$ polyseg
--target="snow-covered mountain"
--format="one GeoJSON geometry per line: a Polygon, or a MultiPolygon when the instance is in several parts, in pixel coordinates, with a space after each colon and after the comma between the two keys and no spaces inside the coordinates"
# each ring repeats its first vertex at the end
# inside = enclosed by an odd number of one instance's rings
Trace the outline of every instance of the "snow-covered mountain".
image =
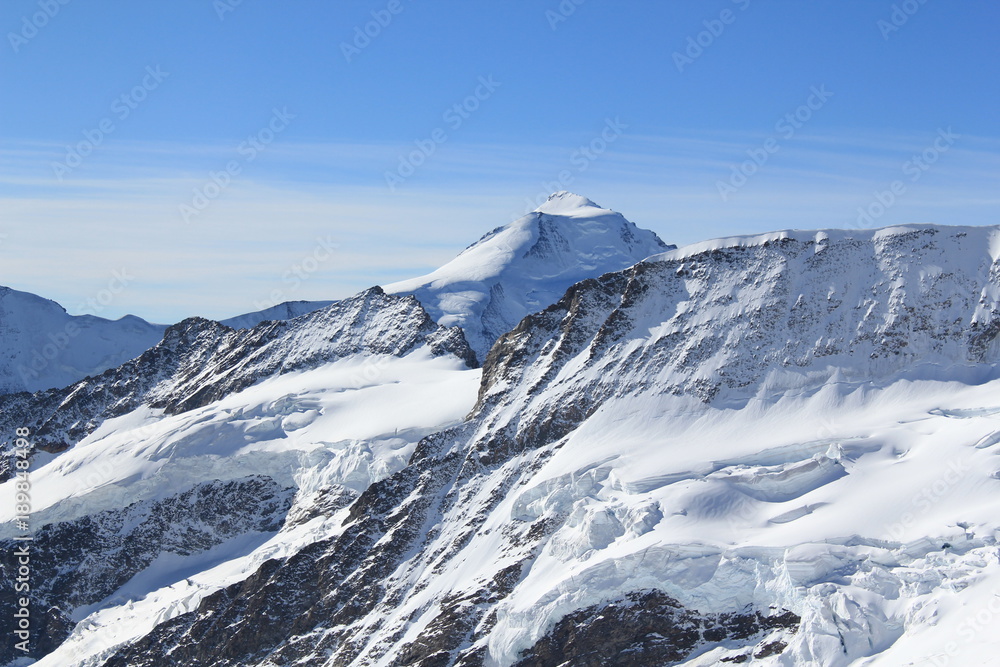
{"type": "Polygon", "coordinates": [[[641,229],[616,212],[601,208],[589,199],[563,191],[555,193],[538,209],[514,222],[491,231],[450,262],[428,275],[384,286],[387,293],[413,293],[437,322],[445,326],[460,326],[479,358],[483,358],[497,338],[514,327],[524,316],[542,309],[557,301],[569,286],[581,280],[628,267],[649,256],[671,248],[650,231],[641,229]]]}
{"type": "Polygon", "coordinates": [[[152,346],[162,337],[165,326],[150,323],[130,315],[114,321],[91,315],[71,316],[58,303],[35,295],[0,286],[0,394],[23,391],[34,391],[65,386],[82,378],[117,366],[152,346]]]}
{"type": "MultiPolygon", "coordinates": [[[[180,323],[140,359],[67,389],[0,404],[0,415],[31,421],[49,451],[36,454],[32,472],[37,578],[39,665],[599,665],[830,665],[989,664],[997,652],[995,592],[1000,586],[1000,426],[1000,342],[1000,229],[917,225],[871,231],[781,232],[713,241],[664,252],[616,272],[591,274],[499,336],[479,370],[463,336],[417,298],[373,290],[294,320],[238,331],[199,319],[180,323]]],[[[12,549],[13,484],[0,485],[1,548],[12,549]]]]}

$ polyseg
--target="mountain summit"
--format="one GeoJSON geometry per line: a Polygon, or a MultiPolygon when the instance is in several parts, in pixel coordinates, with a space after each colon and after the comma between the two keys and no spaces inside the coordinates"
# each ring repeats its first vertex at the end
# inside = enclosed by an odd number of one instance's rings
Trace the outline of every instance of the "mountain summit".
{"type": "Polygon", "coordinates": [[[651,231],[641,229],[617,212],[603,208],[585,197],[564,191],[553,193],[537,210],[507,225],[494,229],[442,267],[424,276],[384,286],[387,293],[412,293],[441,326],[460,326],[481,361],[498,337],[513,328],[524,316],[543,309],[556,302],[573,283],[608,272],[622,270],[647,257],[673,248],[651,231]]]}

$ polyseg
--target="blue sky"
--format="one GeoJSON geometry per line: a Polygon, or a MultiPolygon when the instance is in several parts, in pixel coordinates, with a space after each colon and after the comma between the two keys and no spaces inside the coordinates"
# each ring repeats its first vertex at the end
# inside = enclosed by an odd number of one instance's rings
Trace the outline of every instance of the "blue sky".
{"type": "Polygon", "coordinates": [[[97,314],[114,318],[129,312],[164,323],[195,314],[221,318],[287,299],[330,299],[433,269],[490,229],[518,217],[553,188],[580,192],[678,245],[716,236],[790,228],[880,226],[899,223],[1000,224],[998,103],[1000,99],[1000,6],[990,2],[712,0],[662,3],[597,0],[471,2],[182,0],[160,3],[8,0],[0,14],[5,43],[0,46],[0,198],[0,283],[55,299],[74,313],[124,272],[131,278],[97,314]]]}

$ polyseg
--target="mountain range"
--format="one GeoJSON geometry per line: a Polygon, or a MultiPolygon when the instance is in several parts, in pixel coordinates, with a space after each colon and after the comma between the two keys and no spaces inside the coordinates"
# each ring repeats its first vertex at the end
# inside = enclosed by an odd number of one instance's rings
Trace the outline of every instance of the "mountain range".
{"type": "MultiPolygon", "coordinates": [[[[0,394],[35,391],[65,387],[86,377],[99,374],[137,356],[161,340],[167,327],[132,315],[112,320],[89,314],[72,316],[58,303],[33,294],[0,286],[0,343],[4,349],[0,356],[0,394]]],[[[222,324],[236,329],[250,328],[264,321],[290,319],[329,305],[332,301],[293,301],[276,305],[266,309],[221,320],[222,324]]]]}
{"type": "MultiPolygon", "coordinates": [[[[489,233],[436,272],[330,303],[306,304],[225,324],[195,317],[162,329],[158,338],[65,383],[0,395],[0,419],[5,437],[21,426],[32,430],[32,653],[39,665],[355,665],[471,666],[988,664],[996,654],[996,592],[1000,587],[1000,399],[1000,227],[903,226],[874,230],[781,231],[674,247],[581,196],[558,192],[534,213],[489,233]]],[[[11,456],[0,468],[0,540],[9,553],[17,546],[11,456]]],[[[27,665],[7,627],[0,661],[27,665]]],[[[22,312],[53,312],[49,301],[17,295],[22,312]]],[[[16,601],[0,595],[0,616],[9,624],[16,601]]],[[[13,590],[16,571],[4,563],[1,590],[13,590]]]]}

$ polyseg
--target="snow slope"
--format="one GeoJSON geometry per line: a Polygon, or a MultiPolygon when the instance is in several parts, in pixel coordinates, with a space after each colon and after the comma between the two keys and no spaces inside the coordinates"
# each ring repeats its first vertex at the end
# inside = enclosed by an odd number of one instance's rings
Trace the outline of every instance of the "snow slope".
{"type": "Polygon", "coordinates": [[[453,260],[428,275],[384,286],[388,293],[415,295],[438,323],[444,326],[460,326],[481,361],[498,336],[514,327],[525,315],[542,309],[559,299],[570,285],[584,279],[627,267],[651,255],[673,247],[665,244],[652,232],[640,229],[616,212],[602,208],[586,198],[567,192],[556,192],[535,211],[482,237],[453,260]]]}
{"type": "Polygon", "coordinates": [[[0,394],[23,391],[33,391],[66,386],[89,375],[95,375],[135,357],[156,343],[162,336],[165,326],[149,323],[137,317],[128,315],[114,321],[90,315],[71,316],[57,303],[31,294],[0,286],[0,394]]]}
{"type": "MultiPolygon", "coordinates": [[[[451,355],[438,356],[426,345],[405,356],[355,354],[309,369],[275,376],[204,406],[171,415],[145,405],[123,416],[111,418],[69,450],[38,467],[32,475],[32,515],[38,525],[75,519],[95,512],[127,506],[139,500],[161,499],[202,481],[226,481],[250,474],[264,474],[290,487],[299,471],[297,454],[289,459],[286,452],[318,452],[313,458],[351,458],[353,468],[344,473],[340,483],[358,492],[405,465],[416,442],[430,431],[460,420],[472,407],[481,371],[468,369],[461,360],[451,355]],[[444,395],[454,397],[449,402],[425,397],[444,395]]],[[[0,508],[0,540],[14,534],[12,502],[0,508]]]]}

